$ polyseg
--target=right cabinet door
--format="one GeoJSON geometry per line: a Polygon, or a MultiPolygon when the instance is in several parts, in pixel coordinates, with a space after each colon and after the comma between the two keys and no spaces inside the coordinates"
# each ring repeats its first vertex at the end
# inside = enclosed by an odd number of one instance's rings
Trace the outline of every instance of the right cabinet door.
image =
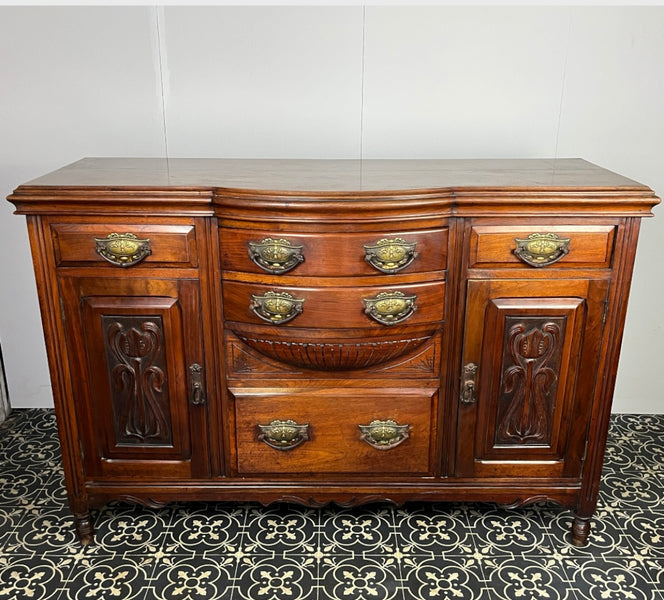
{"type": "Polygon", "coordinates": [[[458,398],[459,410],[456,474],[460,477],[580,477],[591,405],[597,377],[596,371],[601,348],[603,316],[609,281],[603,279],[499,280],[486,279],[468,281],[462,364],[458,398]]]}

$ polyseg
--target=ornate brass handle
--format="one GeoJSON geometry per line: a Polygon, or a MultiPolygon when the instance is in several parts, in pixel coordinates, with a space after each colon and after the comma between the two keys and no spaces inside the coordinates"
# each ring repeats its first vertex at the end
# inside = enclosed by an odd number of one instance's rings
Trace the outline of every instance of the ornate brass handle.
{"type": "Polygon", "coordinates": [[[94,238],[96,246],[96,252],[107,261],[117,266],[125,267],[129,267],[139,263],[151,253],[150,243],[150,239],[139,239],[135,234],[129,233],[111,233],[105,238],[94,238]]]}
{"type": "Polygon", "coordinates": [[[384,325],[392,325],[400,323],[406,320],[414,313],[417,308],[415,304],[417,297],[416,295],[407,295],[399,291],[390,291],[388,292],[382,292],[372,298],[364,298],[365,313],[378,322],[384,325]]]}
{"type": "Polygon", "coordinates": [[[273,420],[267,425],[258,425],[259,432],[258,439],[273,448],[283,451],[293,449],[309,439],[309,424],[299,424],[294,421],[290,420],[273,420]]]}
{"type": "Polygon", "coordinates": [[[410,425],[400,425],[392,420],[374,420],[368,425],[358,425],[361,433],[360,438],[376,449],[381,450],[388,450],[395,447],[408,439],[410,430],[410,425]]]}
{"type": "Polygon", "coordinates": [[[287,323],[302,313],[303,309],[304,299],[298,299],[286,292],[280,292],[270,291],[261,296],[252,295],[251,300],[250,309],[261,319],[269,323],[277,325],[287,323]]]}
{"type": "Polygon", "coordinates": [[[391,274],[401,271],[410,265],[417,256],[417,252],[415,252],[416,242],[410,243],[400,238],[389,239],[384,238],[372,245],[364,245],[365,253],[365,260],[370,263],[373,267],[382,272],[391,274]]]}
{"type": "Polygon", "coordinates": [[[297,246],[285,239],[278,239],[266,238],[258,242],[248,242],[248,248],[249,256],[252,261],[262,269],[272,274],[282,274],[288,272],[304,260],[302,252],[303,245],[297,246]]]}
{"type": "Polygon", "coordinates": [[[463,372],[459,399],[462,404],[471,404],[475,403],[477,399],[476,388],[476,376],[478,368],[478,365],[474,363],[469,363],[463,367],[463,372]]]}
{"type": "Polygon", "coordinates": [[[204,392],[203,373],[203,367],[196,363],[189,366],[189,391],[191,404],[196,405],[201,405],[205,404],[206,400],[204,392]]]}
{"type": "Polygon", "coordinates": [[[520,259],[524,262],[534,267],[542,267],[555,263],[569,253],[570,249],[570,238],[562,238],[553,233],[532,233],[526,238],[515,238],[516,246],[513,252],[520,259]]]}

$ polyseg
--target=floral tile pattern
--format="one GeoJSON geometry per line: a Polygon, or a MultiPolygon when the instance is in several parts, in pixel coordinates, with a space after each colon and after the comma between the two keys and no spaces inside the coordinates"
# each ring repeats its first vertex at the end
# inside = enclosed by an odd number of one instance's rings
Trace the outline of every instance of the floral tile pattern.
{"type": "Polygon", "coordinates": [[[598,510],[589,545],[578,549],[569,543],[571,512],[546,505],[514,510],[501,509],[492,505],[415,503],[399,507],[378,504],[351,509],[329,507],[314,509],[284,505],[266,507],[239,503],[176,503],[160,510],[113,502],[96,512],[96,543],[82,548],[75,539],[65,493],[53,410],[15,410],[0,428],[0,600],[206,600],[541,600],[664,600],[664,415],[614,415],[611,424],[598,510]]]}

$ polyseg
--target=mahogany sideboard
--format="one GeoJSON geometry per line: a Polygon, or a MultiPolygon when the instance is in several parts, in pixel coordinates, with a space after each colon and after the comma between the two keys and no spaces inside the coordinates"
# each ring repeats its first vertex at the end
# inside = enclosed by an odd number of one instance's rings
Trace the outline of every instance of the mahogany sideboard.
{"type": "Polygon", "coordinates": [[[572,543],[585,544],[596,505],[618,359],[640,222],[659,200],[650,188],[581,160],[261,160],[88,158],[18,187],[9,199],[27,219],[45,335],[69,501],[79,539],[85,544],[94,537],[90,508],[119,498],[157,507],[174,500],[229,500],[351,505],[377,501],[490,501],[514,507],[547,500],[575,510],[572,543]]]}

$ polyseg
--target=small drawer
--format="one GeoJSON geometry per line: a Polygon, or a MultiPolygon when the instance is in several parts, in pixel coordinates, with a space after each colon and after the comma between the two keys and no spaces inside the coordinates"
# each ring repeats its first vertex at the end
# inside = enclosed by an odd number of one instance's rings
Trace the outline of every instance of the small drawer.
{"type": "Polygon", "coordinates": [[[310,477],[320,474],[381,474],[387,476],[394,474],[425,475],[431,472],[431,444],[435,410],[436,393],[432,390],[351,390],[347,389],[291,390],[282,394],[263,394],[245,390],[233,390],[235,409],[235,431],[238,474],[286,474],[310,477]]]}
{"type": "Polygon", "coordinates": [[[476,225],[471,230],[469,268],[515,267],[590,268],[610,268],[614,242],[615,225],[550,225],[543,223],[532,225],[476,225]]]}
{"type": "Polygon", "coordinates": [[[133,225],[129,223],[96,224],[80,223],[57,223],[51,224],[56,266],[71,266],[94,263],[111,267],[137,268],[142,265],[184,267],[196,267],[198,263],[196,244],[195,227],[191,225],[133,225]]]}
{"type": "Polygon", "coordinates": [[[402,323],[411,325],[443,321],[445,282],[388,286],[320,287],[269,286],[233,281],[223,281],[224,318],[228,321],[285,326],[320,328],[343,328],[366,327],[385,328],[402,323]]]}
{"type": "Polygon", "coordinates": [[[289,272],[298,276],[349,276],[378,274],[413,273],[444,270],[447,265],[448,228],[427,230],[378,233],[373,232],[299,233],[221,228],[220,235],[223,270],[253,273],[269,273],[277,275],[289,272]]]}

